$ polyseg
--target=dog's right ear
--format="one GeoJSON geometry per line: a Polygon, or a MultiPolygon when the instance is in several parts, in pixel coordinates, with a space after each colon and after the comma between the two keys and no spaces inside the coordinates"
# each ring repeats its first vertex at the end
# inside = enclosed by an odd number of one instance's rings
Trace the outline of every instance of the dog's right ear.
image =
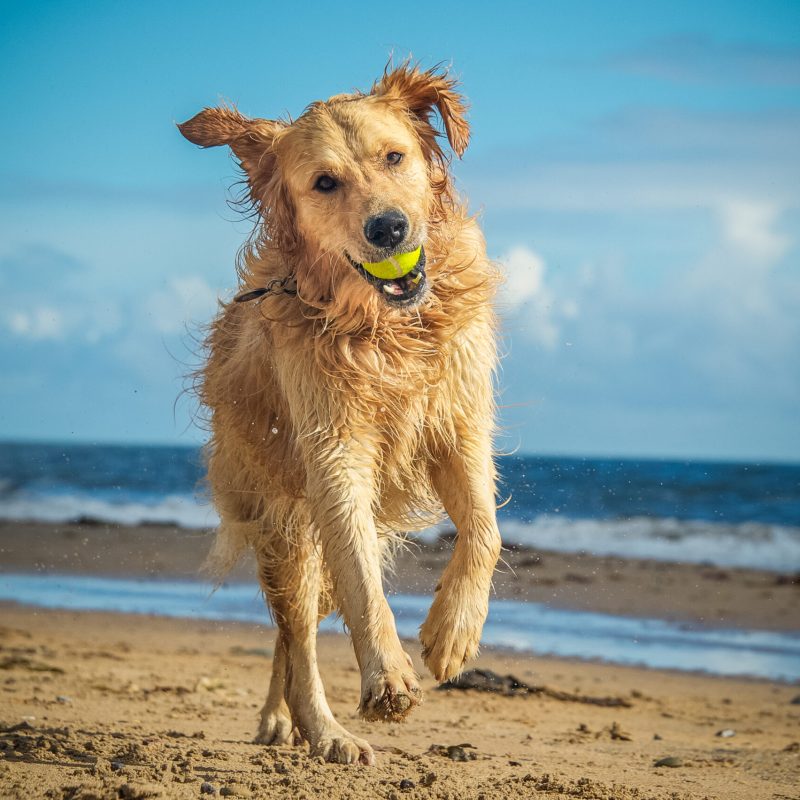
{"type": "Polygon", "coordinates": [[[252,200],[258,207],[263,201],[264,193],[274,172],[276,159],[273,147],[276,134],[285,126],[280,122],[262,119],[251,119],[242,115],[234,108],[221,107],[205,109],[189,120],[177,126],[183,136],[191,142],[205,148],[228,144],[247,176],[252,200]]]}

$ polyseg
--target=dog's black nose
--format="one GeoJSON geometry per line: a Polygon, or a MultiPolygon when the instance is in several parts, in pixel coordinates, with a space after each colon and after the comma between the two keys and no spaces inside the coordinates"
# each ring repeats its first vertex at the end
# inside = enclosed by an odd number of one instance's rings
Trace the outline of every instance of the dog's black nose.
{"type": "Polygon", "coordinates": [[[390,210],[381,214],[370,217],[364,227],[364,235],[368,242],[376,247],[385,248],[393,248],[400,244],[406,237],[408,230],[408,220],[402,212],[395,210],[390,210]]]}

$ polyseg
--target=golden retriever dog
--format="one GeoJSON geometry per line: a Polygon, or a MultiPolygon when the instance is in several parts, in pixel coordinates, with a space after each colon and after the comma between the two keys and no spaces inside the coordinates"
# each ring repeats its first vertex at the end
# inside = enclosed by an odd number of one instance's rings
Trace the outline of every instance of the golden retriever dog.
{"type": "Polygon", "coordinates": [[[423,529],[447,513],[458,529],[454,548],[420,633],[423,660],[439,683],[455,677],[477,652],[501,541],[496,521],[493,441],[495,412],[496,320],[491,303],[500,278],[487,256],[481,230],[456,195],[432,115],[439,113],[451,148],[460,158],[470,139],[464,101],[449,75],[405,64],[384,74],[368,93],[343,94],[312,104],[294,121],[250,119],[227,107],[205,109],[178,128],[188,140],[203,147],[228,145],[242,168],[257,227],[239,257],[240,301],[223,304],[206,340],[207,360],[199,376],[200,399],[210,414],[211,437],[207,450],[209,483],[221,520],[211,561],[222,571],[248,546],[255,552],[261,585],[279,630],[271,680],[256,741],[282,745],[299,736],[329,762],[373,764],[373,749],[336,722],[327,702],[316,659],[317,624],[333,611],[340,613],[349,631],[361,674],[360,713],[368,720],[402,720],[422,699],[419,678],[399,639],[382,586],[382,573],[403,533],[423,529]],[[395,265],[398,277],[376,276],[379,265],[395,265]]]}

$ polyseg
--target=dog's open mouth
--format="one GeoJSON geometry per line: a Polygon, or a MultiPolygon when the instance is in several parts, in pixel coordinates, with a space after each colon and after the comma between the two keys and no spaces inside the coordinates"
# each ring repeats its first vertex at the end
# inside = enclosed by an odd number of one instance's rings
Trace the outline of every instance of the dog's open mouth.
{"type": "Polygon", "coordinates": [[[405,273],[403,266],[398,266],[405,260],[412,256],[416,256],[416,252],[400,254],[377,264],[366,265],[356,261],[345,251],[346,256],[351,265],[371,284],[376,288],[386,301],[393,305],[402,306],[411,304],[421,296],[426,284],[426,275],[425,271],[426,261],[424,247],[419,246],[415,265],[405,273]],[[397,277],[381,277],[374,273],[378,271],[384,274],[392,269],[404,273],[397,277]]]}

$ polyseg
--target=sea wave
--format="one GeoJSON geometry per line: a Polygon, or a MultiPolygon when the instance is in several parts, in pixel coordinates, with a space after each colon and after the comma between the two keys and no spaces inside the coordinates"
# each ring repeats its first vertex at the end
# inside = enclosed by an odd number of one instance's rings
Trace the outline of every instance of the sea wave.
{"type": "MultiPolygon", "coordinates": [[[[729,567],[750,567],[782,572],[800,571],[800,527],[753,522],[731,523],[642,516],[616,519],[569,518],[565,516],[542,514],[528,522],[501,515],[500,526],[505,544],[548,550],[696,563],[707,563],[729,567]]],[[[219,519],[211,504],[192,494],[175,494],[154,498],[145,496],[110,499],[87,493],[75,492],[53,494],[15,491],[0,497],[0,519],[60,523],[79,521],[129,525],[170,524],[189,529],[205,529],[217,526],[219,519]]],[[[430,541],[449,528],[446,524],[421,533],[420,538],[430,541]]]]}
{"type": "Polygon", "coordinates": [[[621,519],[574,519],[551,515],[542,515],[528,523],[508,519],[501,522],[502,537],[507,544],[565,552],[587,552],[595,554],[694,563],[709,563],[721,566],[759,568],[779,572],[800,570],[800,527],[777,525],[757,522],[731,523],[641,516],[621,519]]]}
{"type": "Polygon", "coordinates": [[[156,524],[170,524],[189,529],[202,529],[214,527],[218,524],[219,518],[211,505],[187,494],[175,494],[153,499],[144,497],[116,501],[78,492],[53,494],[40,494],[29,492],[16,492],[0,499],[0,519],[23,521],[62,523],[78,521],[131,525],[156,524]]]}

